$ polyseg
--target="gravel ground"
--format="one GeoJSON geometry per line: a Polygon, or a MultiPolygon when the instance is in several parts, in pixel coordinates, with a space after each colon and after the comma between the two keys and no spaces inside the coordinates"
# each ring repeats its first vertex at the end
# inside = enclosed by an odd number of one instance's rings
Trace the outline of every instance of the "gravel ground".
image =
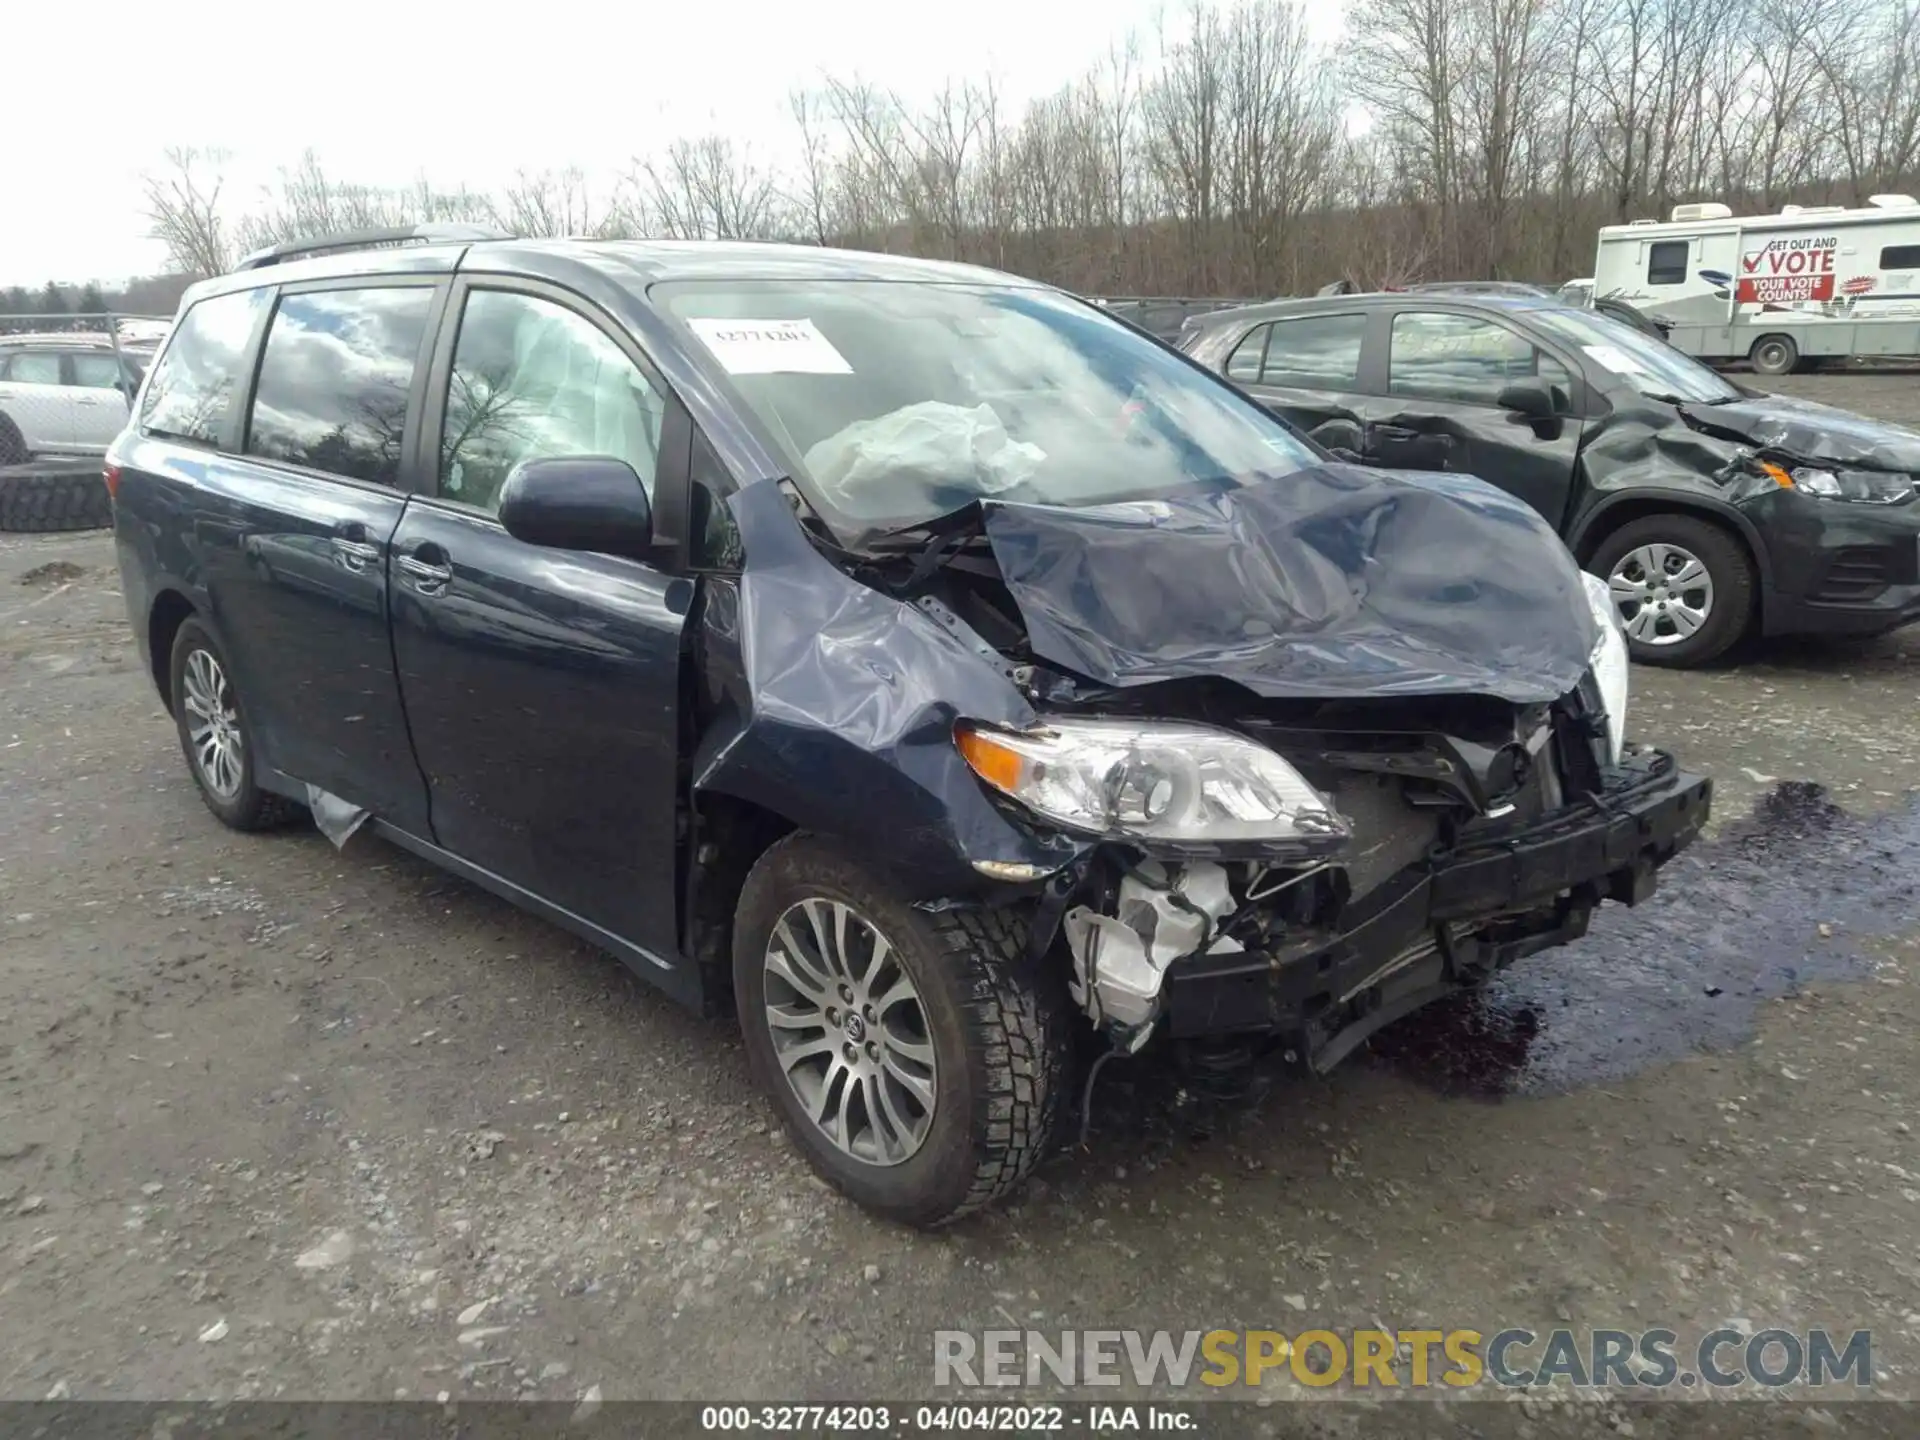
{"type": "MultiPolygon", "coordinates": [[[[1866,644],[1767,647],[1739,668],[1692,676],[1637,670],[1632,731],[1717,777],[1716,838],[1687,857],[1652,908],[1605,911],[1586,942],[1524,963],[1492,996],[1416,1019],[1324,1082],[1278,1079],[1201,1130],[1178,1118],[1171,1080],[1148,1066],[1103,1085],[1091,1150],[1057,1156],[1015,1204],[932,1238],[867,1219],[813,1181],[755,1093],[732,1027],[687,1015],[593,950],[371,838],[337,851],[311,829],[254,839],[224,832],[197,801],[160,704],[132,651],[107,537],[0,538],[0,1351],[0,1397],[581,1397],[848,1399],[927,1395],[934,1327],[1473,1326],[1872,1327],[1879,1393],[1920,1396],[1920,1143],[1904,1120],[1919,1068],[1920,628],[1866,644]]],[[[1914,376],[1813,376],[1784,385],[1893,418],[1920,419],[1914,376]]],[[[1658,1431],[1658,1408],[1605,1402],[1539,1421],[1539,1433],[1658,1431]]],[[[1261,1411],[1272,1434],[1323,1424],[1305,1403],[1261,1411]]],[[[1268,1400],[1318,1395],[1270,1376],[1268,1400]]]]}

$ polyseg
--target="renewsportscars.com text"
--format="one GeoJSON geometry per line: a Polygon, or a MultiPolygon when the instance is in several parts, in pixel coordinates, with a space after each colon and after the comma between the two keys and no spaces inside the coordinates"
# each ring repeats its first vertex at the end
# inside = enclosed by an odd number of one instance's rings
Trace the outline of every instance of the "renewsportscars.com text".
{"type": "Polygon", "coordinates": [[[1625,1330],[1411,1329],[1225,1330],[935,1331],[933,1349],[935,1386],[1015,1386],[1258,1387],[1270,1375],[1290,1374],[1300,1385],[1461,1389],[1474,1386],[1666,1389],[1848,1385],[1869,1388],[1873,1377],[1871,1332],[1715,1329],[1686,1342],[1672,1329],[1625,1330]]]}

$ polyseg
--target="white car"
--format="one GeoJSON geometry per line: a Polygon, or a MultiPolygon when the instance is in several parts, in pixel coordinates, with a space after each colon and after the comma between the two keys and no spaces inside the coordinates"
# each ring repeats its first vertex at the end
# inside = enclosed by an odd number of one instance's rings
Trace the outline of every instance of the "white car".
{"type": "Polygon", "coordinates": [[[105,336],[69,335],[0,336],[0,465],[19,464],[36,455],[101,455],[123,427],[143,370],[144,354],[115,347],[105,336]]]}

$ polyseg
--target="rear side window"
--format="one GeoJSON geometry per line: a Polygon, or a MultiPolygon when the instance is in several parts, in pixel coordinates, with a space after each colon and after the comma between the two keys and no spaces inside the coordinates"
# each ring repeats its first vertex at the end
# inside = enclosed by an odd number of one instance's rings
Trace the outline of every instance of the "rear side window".
{"type": "Polygon", "coordinates": [[[1920,245],[1884,246],[1880,253],[1879,265],[1882,270],[1900,270],[1920,268],[1920,245]]]}
{"type": "Polygon", "coordinates": [[[332,290],[282,296],[264,346],[246,444],[250,454],[382,485],[397,485],[409,396],[434,294],[428,286],[332,290]]]}
{"type": "Polygon", "coordinates": [[[1270,326],[1262,325],[1249,332],[1230,355],[1225,371],[1230,378],[1246,383],[1253,383],[1260,380],[1263,354],[1270,326]]]}
{"type": "Polygon", "coordinates": [[[70,358],[73,369],[73,384],[86,388],[114,389],[119,387],[122,378],[119,364],[112,354],[74,354],[70,358]]]}
{"type": "Polygon", "coordinates": [[[1690,242],[1683,240],[1654,242],[1648,249],[1647,283],[1654,285],[1670,285],[1683,283],[1687,277],[1687,265],[1690,242]]]}
{"type": "Polygon", "coordinates": [[[1389,359],[1389,390],[1393,395],[1494,406],[1501,391],[1514,383],[1536,380],[1565,391],[1571,381],[1559,363],[1516,333],[1488,319],[1456,313],[1405,312],[1393,317],[1389,359]]]}
{"type": "Polygon", "coordinates": [[[38,354],[23,353],[13,356],[6,377],[16,383],[29,384],[58,385],[60,381],[60,364],[58,355],[51,353],[38,354]]]}
{"type": "Polygon", "coordinates": [[[266,303],[267,291],[255,289],[211,297],[195,304],[182,318],[145,391],[141,411],[141,427],[149,433],[209,445],[220,443],[231,406],[244,389],[242,364],[258,308],[266,303]]]}
{"type": "Polygon", "coordinates": [[[1323,389],[1354,389],[1357,385],[1366,320],[1363,314],[1306,317],[1274,322],[1267,347],[1261,380],[1268,385],[1323,389]]]}

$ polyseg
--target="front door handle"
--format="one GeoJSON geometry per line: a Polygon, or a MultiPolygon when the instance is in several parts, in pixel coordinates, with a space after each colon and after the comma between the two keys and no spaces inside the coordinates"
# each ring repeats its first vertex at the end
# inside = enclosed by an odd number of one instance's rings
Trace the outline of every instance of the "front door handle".
{"type": "Polygon", "coordinates": [[[433,557],[442,554],[437,547],[424,546],[413,554],[401,555],[395,561],[396,567],[413,581],[414,587],[422,595],[436,595],[441,593],[454,576],[451,563],[437,563],[433,557]]]}

